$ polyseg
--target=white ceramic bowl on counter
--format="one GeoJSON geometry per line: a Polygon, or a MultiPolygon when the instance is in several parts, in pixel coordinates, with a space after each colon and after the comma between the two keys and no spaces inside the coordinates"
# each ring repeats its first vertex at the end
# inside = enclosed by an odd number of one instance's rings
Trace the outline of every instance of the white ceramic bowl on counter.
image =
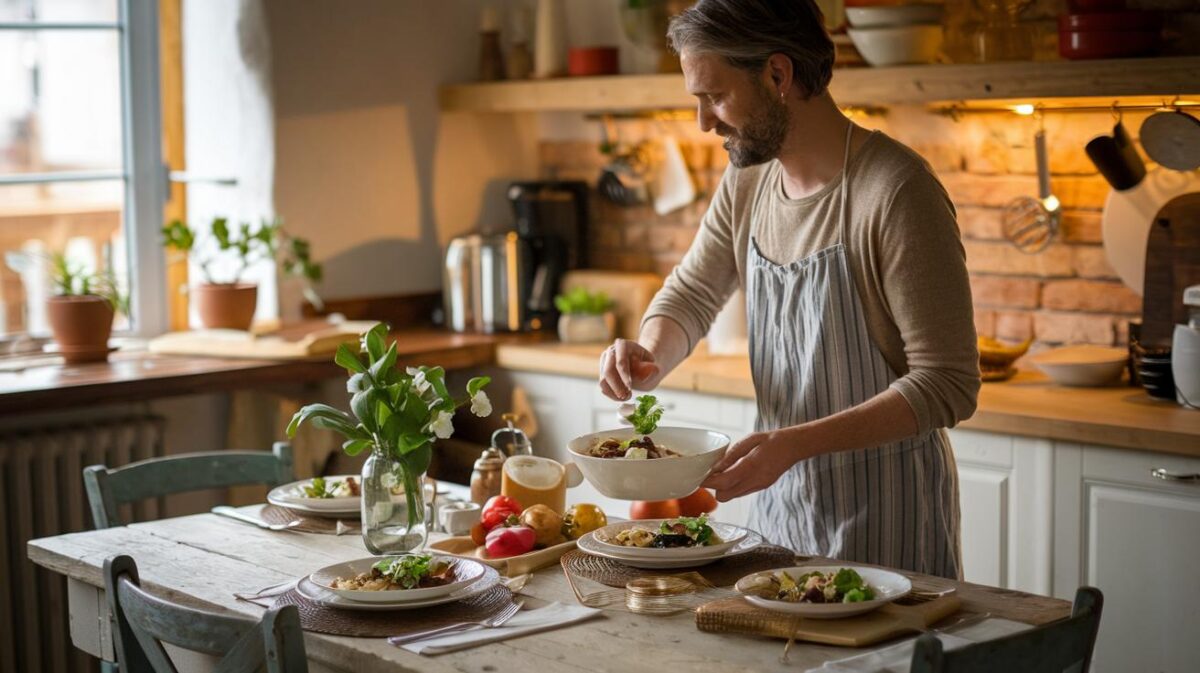
{"type": "Polygon", "coordinates": [[[943,10],[943,6],[939,4],[919,4],[869,6],[863,7],[847,7],[845,11],[850,25],[855,28],[864,28],[921,24],[935,24],[941,21],[943,10]]]}
{"type": "Polygon", "coordinates": [[[943,40],[943,31],[941,26],[936,24],[913,25],[863,28],[849,28],[847,31],[855,46],[867,62],[873,66],[886,66],[904,64],[932,63],[937,60],[943,40]]]}
{"type": "Polygon", "coordinates": [[[1035,366],[1060,385],[1076,387],[1096,387],[1110,385],[1119,380],[1128,360],[1128,352],[1123,349],[1090,345],[1079,345],[1044,351],[1028,358],[1035,366]]]}
{"type": "Polygon", "coordinates": [[[694,428],[660,427],[649,437],[654,441],[683,455],[675,457],[641,460],[618,458],[599,458],[588,455],[589,448],[597,442],[610,438],[622,441],[640,436],[631,428],[627,427],[583,435],[568,442],[570,457],[583,475],[603,496],[625,500],[665,500],[685,497],[696,491],[714,465],[726,451],[731,439],[722,433],[694,428]]]}

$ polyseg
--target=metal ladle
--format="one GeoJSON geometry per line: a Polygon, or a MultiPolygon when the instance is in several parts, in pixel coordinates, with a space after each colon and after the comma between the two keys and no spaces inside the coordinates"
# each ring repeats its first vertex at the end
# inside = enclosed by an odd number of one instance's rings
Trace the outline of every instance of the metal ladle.
{"type": "Polygon", "coordinates": [[[1061,213],[1061,203],[1051,192],[1044,128],[1039,128],[1034,137],[1038,179],[1039,197],[1020,197],[1009,202],[1004,209],[1002,217],[1002,225],[1005,238],[1023,253],[1032,254],[1041,252],[1048,246],[1059,229],[1061,213]]]}

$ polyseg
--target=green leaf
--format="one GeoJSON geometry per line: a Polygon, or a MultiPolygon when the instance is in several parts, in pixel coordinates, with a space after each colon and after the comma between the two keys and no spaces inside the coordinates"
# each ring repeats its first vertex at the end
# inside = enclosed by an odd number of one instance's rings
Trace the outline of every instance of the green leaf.
{"type": "Polygon", "coordinates": [[[361,362],[358,355],[352,351],[348,344],[342,343],[338,348],[334,359],[335,363],[349,371],[360,373],[367,371],[367,367],[361,362]]]}
{"type": "Polygon", "coordinates": [[[394,368],[397,358],[396,342],[393,342],[387,349],[385,354],[380,358],[373,361],[369,370],[370,376],[377,381],[381,381],[386,378],[394,368]]]}
{"type": "Polygon", "coordinates": [[[376,428],[384,428],[386,423],[393,414],[393,412],[389,405],[387,400],[377,394],[375,397],[376,403],[375,416],[376,428]]]}
{"type": "Polygon", "coordinates": [[[378,429],[375,423],[374,407],[375,389],[368,389],[354,394],[351,399],[351,410],[358,421],[364,425],[369,431],[374,432],[378,429]]]}
{"type": "Polygon", "coordinates": [[[556,296],[554,300],[555,305],[559,312],[565,314],[576,314],[599,315],[604,313],[612,308],[613,302],[604,292],[591,293],[584,287],[576,287],[563,294],[556,296]]]}
{"type": "Polygon", "coordinates": [[[424,442],[419,444],[402,455],[402,461],[405,465],[407,469],[416,474],[422,474],[428,471],[430,465],[432,460],[432,442],[426,437],[424,442]]]}
{"type": "Polygon", "coordinates": [[[471,378],[468,382],[466,387],[468,396],[473,397],[481,390],[489,384],[491,380],[490,377],[484,376],[471,378]]]}
{"type": "Polygon", "coordinates": [[[841,593],[845,594],[854,589],[861,589],[865,584],[860,575],[854,570],[850,568],[842,568],[836,574],[833,579],[834,587],[841,593]]]}
{"type": "Polygon", "coordinates": [[[439,366],[434,367],[421,367],[420,369],[425,372],[427,381],[431,384],[431,388],[434,394],[438,399],[435,408],[453,412],[454,406],[454,402],[445,382],[445,370],[439,366]]]}
{"type": "Polygon", "coordinates": [[[345,412],[325,404],[312,404],[301,408],[293,417],[287,428],[289,438],[294,437],[299,425],[304,422],[311,422],[315,427],[334,430],[348,437],[352,437],[358,434],[354,420],[345,412]]]}
{"type": "Polygon", "coordinates": [[[385,339],[388,332],[388,327],[383,323],[378,323],[368,330],[364,335],[362,340],[364,348],[367,351],[372,365],[384,355],[386,348],[385,339]]]}
{"type": "Polygon", "coordinates": [[[342,446],[345,453],[350,456],[356,456],[364,450],[372,446],[373,442],[368,439],[352,439],[344,442],[342,446]]]}
{"type": "Polygon", "coordinates": [[[232,245],[227,218],[219,217],[213,220],[211,226],[211,232],[221,250],[228,250],[232,245]]]}

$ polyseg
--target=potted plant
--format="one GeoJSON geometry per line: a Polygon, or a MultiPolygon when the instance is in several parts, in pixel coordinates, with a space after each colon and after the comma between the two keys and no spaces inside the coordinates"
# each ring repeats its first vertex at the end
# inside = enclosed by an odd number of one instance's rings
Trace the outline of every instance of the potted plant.
{"type": "Polygon", "coordinates": [[[611,341],[615,332],[615,316],[612,311],[613,301],[603,292],[592,293],[583,288],[579,287],[555,297],[555,306],[561,314],[557,325],[559,338],[564,343],[597,343],[611,341]]]}
{"type": "Polygon", "coordinates": [[[127,298],[120,293],[115,277],[111,272],[93,273],[73,264],[63,253],[49,255],[52,282],[55,294],[47,299],[47,317],[58,351],[68,364],[106,361],[110,350],[108,344],[115,312],[128,313],[127,298]]]}
{"type": "Polygon", "coordinates": [[[433,444],[438,439],[448,439],[453,433],[452,419],[456,410],[467,405],[476,416],[489,416],[492,406],[483,388],[491,381],[488,377],[471,377],[466,386],[466,397],[455,399],[447,388],[442,367],[396,368],[396,345],[385,346],[388,327],[380,323],[362,335],[358,350],[341,344],[334,361],[349,372],[350,414],[325,404],[307,405],[294,415],[286,431],[291,438],[305,420],[315,427],[332,430],[344,436],[343,450],[352,457],[370,449],[370,456],[361,468],[362,535],[367,549],[374,554],[400,553],[420,549],[427,539],[426,505],[422,485],[431,461],[433,444]],[[399,490],[404,500],[393,499],[399,490]]]}
{"type": "Polygon", "coordinates": [[[319,282],[322,276],[322,267],[311,260],[308,240],[288,235],[283,229],[280,220],[262,220],[256,228],[244,221],[236,230],[231,228],[227,218],[219,217],[213,220],[210,230],[215,249],[210,244],[202,254],[197,247],[197,233],[182,221],[174,220],[162,228],[162,233],[167,247],[183,254],[195,254],[205,281],[191,289],[201,322],[205,327],[249,330],[257,304],[257,284],[242,282],[242,275],[255,263],[265,260],[275,260],[287,274],[298,276],[305,280],[305,296],[316,306],[320,306],[320,300],[312,289],[311,283],[319,282]],[[210,267],[221,254],[235,254],[238,264],[231,278],[224,282],[216,281],[210,267]]]}

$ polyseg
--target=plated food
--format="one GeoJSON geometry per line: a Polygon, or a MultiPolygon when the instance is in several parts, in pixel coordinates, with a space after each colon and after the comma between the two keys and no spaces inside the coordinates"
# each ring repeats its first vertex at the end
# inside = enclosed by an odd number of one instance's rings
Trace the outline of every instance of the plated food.
{"type": "Polygon", "coordinates": [[[613,536],[605,540],[624,547],[684,548],[701,546],[718,545],[724,542],[708,523],[707,515],[696,517],[684,517],[660,522],[657,527],[649,527],[638,525],[622,529],[613,536]]]}
{"type": "Polygon", "coordinates": [[[300,493],[304,498],[327,499],[341,497],[358,497],[361,493],[360,484],[354,476],[342,478],[332,477],[328,478],[322,477],[314,477],[308,484],[300,486],[300,493]]]}
{"type": "MultiPolygon", "coordinates": [[[[624,530],[633,528],[648,529],[656,536],[664,523],[671,525],[669,520],[658,520],[651,522],[622,522],[613,524],[580,538],[577,543],[580,550],[588,554],[613,560],[636,568],[660,569],[696,567],[750,551],[763,543],[763,537],[754,531],[730,524],[709,521],[715,539],[710,538],[707,544],[673,547],[627,546],[618,542],[624,530]]],[[[642,533],[627,534],[637,538],[642,533]]]]}
{"type": "Polygon", "coordinates": [[[455,582],[455,561],[444,558],[437,558],[427,555],[407,555],[403,556],[385,558],[372,565],[369,570],[357,574],[350,578],[338,578],[332,583],[332,588],[351,591],[386,591],[438,587],[455,582]]]}
{"type": "Polygon", "coordinates": [[[815,618],[840,618],[866,613],[908,594],[912,588],[911,582],[903,575],[878,568],[839,566],[798,566],[754,573],[739,580],[734,588],[754,605],[775,611],[815,618]]]}
{"type": "Polygon", "coordinates": [[[401,603],[439,597],[458,591],[479,580],[487,570],[484,565],[476,561],[442,554],[418,554],[414,553],[387,557],[372,557],[332,565],[313,573],[308,579],[315,585],[340,597],[359,602],[382,603],[401,603]]]}

